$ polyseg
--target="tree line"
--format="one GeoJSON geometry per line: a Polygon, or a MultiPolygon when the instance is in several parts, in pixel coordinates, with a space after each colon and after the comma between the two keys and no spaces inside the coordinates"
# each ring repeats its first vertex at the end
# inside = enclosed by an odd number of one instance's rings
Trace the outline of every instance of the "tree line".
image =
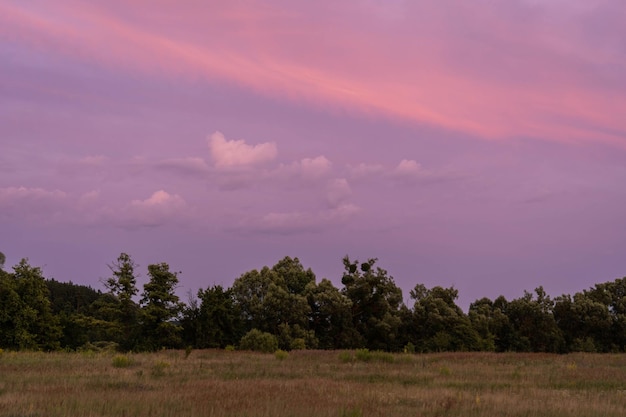
{"type": "Polygon", "coordinates": [[[147,351],[165,348],[223,348],[230,346],[246,349],[342,349],[363,348],[396,352],[486,351],[555,352],[624,352],[626,347],[626,277],[599,284],[579,293],[551,298],[541,286],[514,300],[482,298],[472,303],[467,314],[456,304],[458,293],[456,289],[437,286],[430,288],[418,283],[410,292],[410,305],[404,304],[401,290],[387,271],[377,266],[374,258],[362,263],[345,256],[341,289],[327,279],[317,282],[313,270],[304,268],[298,258],[285,257],[272,266],[246,272],[236,279],[230,289],[217,285],[201,289],[184,304],[175,293],[178,282],[178,273],[171,271],[167,262],[147,266],[149,280],[140,292],[137,286],[137,266],[128,254],[123,253],[110,265],[111,275],[103,281],[104,290],[95,290],[91,287],[44,278],[42,270],[23,259],[9,272],[3,269],[4,255],[0,254],[0,348],[14,350],[75,350],[111,346],[121,351],[147,351]]]}

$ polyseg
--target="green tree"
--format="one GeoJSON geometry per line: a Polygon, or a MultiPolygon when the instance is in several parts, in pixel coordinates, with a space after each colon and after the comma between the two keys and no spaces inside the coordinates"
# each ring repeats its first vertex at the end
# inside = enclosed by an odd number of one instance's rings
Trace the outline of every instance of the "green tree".
{"type": "Polygon", "coordinates": [[[241,316],[234,302],[230,289],[224,290],[223,286],[217,285],[205,290],[200,289],[197,294],[200,304],[197,299],[191,299],[183,314],[182,326],[185,343],[200,348],[223,348],[228,345],[236,345],[242,335],[242,329],[241,316]]]}
{"type": "Polygon", "coordinates": [[[19,264],[13,267],[14,272],[10,274],[0,270],[0,345],[9,349],[55,350],[59,348],[62,332],[58,318],[52,312],[48,289],[40,268],[31,266],[26,259],[22,259],[19,264]]]}
{"type": "Polygon", "coordinates": [[[254,270],[245,273],[235,280],[232,289],[232,293],[235,304],[239,309],[246,331],[257,329],[271,334],[277,337],[280,349],[290,349],[294,346],[301,346],[304,341],[306,347],[317,347],[317,342],[314,332],[310,330],[308,320],[310,309],[307,299],[304,294],[307,284],[315,281],[315,277],[312,271],[304,269],[297,258],[293,259],[287,257],[280,261],[272,268],[265,266],[260,271],[254,270]]]}
{"type": "Polygon", "coordinates": [[[0,252],[0,270],[3,270],[5,262],[6,262],[6,255],[5,257],[4,253],[0,252]]]}
{"type": "Polygon", "coordinates": [[[565,346],[563,335],[554,318],[553,311],[554,302],[550,298],[541,286],[535,289],[535,296],[531,293],[525,291],[523,297],[511,301],[508,304],[505,312],[514,330],[514,334],[513,338],[515,345],[511,346],[514,350],[522,351],[545,352],[560,352],[564,350],[565,346]]]}
{"type": "Polygon", "coordinates": [[[399,311],[402,301],[402,293],[400,288],[396,286],[393,277],[389,276],[386,270],[379,267],[374,268],[377,259],[370,259],[366,262],[359,265],[359,261],[352,262],[347,255],[343,260],[345,270],[342,280],[345,288],[341,291],[351,301],[352,319],[354,327],[363,337],[367,348],[378,350],[398,350],[402,348],[399,344],[401,339],[398,334],[401,323],[399,311]]]}
{"type": "Polygon", "coordinates": [[[305,269],[297,257],[295,258],[286,257],[279,261],[272,267],[272,271],[276,273],[282,280],[287,291],[291,294],[304,295],[307,286],[311,283],[315,283],[316,277],[311,268],[305,269]]]}
{"type": "Polygon", "coordinates": [[[414,301],[413,314],[415,339],[410,341],[416,346],[418,351],[471,351],[478,350],[482,347],[481,338],[472,325],[470,320],[454,302],[458,297],[458,290],[451,288],[443,288],[439,286],[428,289],[422,284],[417,284],[410,294],[414,301]]]}
{"type": "Polygon", "coordinates": [[[609,352],[612,348],[612,329],[613,323],[608,306],[595,300],[583,293],[576,293],[573,298],[569,295],[564,295],[556,298],[553,310],[554,318],[563,335],[566,351],[609,352]]]}
{"type": "Polygon", "coordinates": [[[306,290],[306,295],[310,309],[309,324],[319,342],[319,347],[323,349],[337,349],[356,348],[364,345],[364,341],[362,337],[355,329],[352,322],[352,302],[343,294],[327,279],[323,279],[317,285],[313,282],[309,283],[306,290]]]}
{"type": "Polygon", "coordinates": [[[595,287],[589,290],[584,292],[587,297],[597,302],[607,306],[612,322],[610,333],[612,337],[610,342],[612,351],[626,351],[626,277],[616,280],[595,285],[595,287]]]}
{"type": "Polygon", "coordinates": [[[114,305],[107,305],[112,309],[111,314],[111,318],[116,325],[118,330],[114,338],[122,350],[131,350],[135,348],[138,342],[139,320],[139,305],[132,299],[138,292],[136,285],[136,277],[135,269],[138,267],[127,253],[121,253],[115,262],[108,267],[113,274],[104,283],[107,290],[118,302],[114,305]]]}
{"type": "Polygon", "coordinates": [[[88,343],[107,340],[102,329],[109,327],[110,323],[101,322],[94,318],[92,312],[94,304],[103,294],[87,286],[74,284],[70,282],[60,282],[54,279],[46,280],[53,315],[58,316],[63,333],[61,340],[61,348],[76,349],[88,343]]]}
{"type": "Polygon", "coordinates": [[[176,322],[185,305],[179,301],[179,297],[174,293],[179,281],[176,273],[170,271],[167,263],[148,265],[149,282],[145,284],[141,301],[142,307],[142,337],[141,344],[145,349],[154,350],[161,348],[179,348],[182,341],[180,335],[182,329],[176,322]]]}

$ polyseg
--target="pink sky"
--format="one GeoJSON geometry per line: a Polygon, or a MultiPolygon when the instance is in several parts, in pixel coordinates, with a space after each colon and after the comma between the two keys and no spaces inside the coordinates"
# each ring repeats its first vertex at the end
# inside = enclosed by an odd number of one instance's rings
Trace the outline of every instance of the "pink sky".
{"type": "Polygon", "coordinates": [[[342,256],[377,257],[406,292],[417,283],[457,287],[464,307],[478,297],[517,296],[542,284],[553,296],[582,290],[594,284],[626,275],[626,116],[626,9],[620,0],[404,1],[400,0],[308,1],[16,1],[0,3],[0,247],[10,265],[27,256],[49,276],[99,287],[109,264],[123,251],[130,253],[143,268],[153,262],[169,262],[181,275],[183,291],[220,283],[227,285],[246,270],[272,264],[284,256],[297,256],[319,275],[340,284],[342,256]]]}

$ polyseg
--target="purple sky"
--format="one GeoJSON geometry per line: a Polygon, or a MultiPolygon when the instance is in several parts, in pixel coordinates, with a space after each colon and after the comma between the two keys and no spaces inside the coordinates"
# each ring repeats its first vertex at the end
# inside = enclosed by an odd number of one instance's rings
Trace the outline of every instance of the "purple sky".
{"type": "Polygon", "coordinates": [[[0,247],[10,267],[26,256],[49,277],[102,288],[99,280],[109,275],[107,266],[122,252],[128,252],[140,266],[140,286],[146,281],[146,265],[165,261],[181,273],[181,294],[218,283],[228,286],[245,271],[273,264],[284,256],[299,257],[305,266],[340,286],[343,255],[363,260],[374,256],[404,290],[405,298],[416,283],[459,288],[462,308],[482,296],[516,298],[542,284],[551,296],[574,292],[626,275],[626,9],[622,0],[473,0],[236,1],[162,0],[43,1],[5,0],[0,5],[0,247]]]}

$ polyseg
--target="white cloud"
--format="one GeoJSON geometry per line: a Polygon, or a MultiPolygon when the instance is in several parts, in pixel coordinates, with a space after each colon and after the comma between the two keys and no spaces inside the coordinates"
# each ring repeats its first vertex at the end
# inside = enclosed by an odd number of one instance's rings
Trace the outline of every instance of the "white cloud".
{"type": "Polygon", "coordinates": [[[327,195],[327,200],[330,206],[331,207],[335,208],[341,205],[352,193],[352,191],[348,182],[344,177],[339,179],[335,179],[330,182],[328,186],[327,195]]]}
{"type": "Polygon", "coordinates": [[[268,142],[255,145],[249,145],[243,140],[226,140],[224,136],[221,132],[214,132],[209,139],[209,146],[212,158],[217,168],[227,168],[252,166],[269,162],[275,159],[277,155],[277,149],[276,144],[272,142],[268,142]]]}

